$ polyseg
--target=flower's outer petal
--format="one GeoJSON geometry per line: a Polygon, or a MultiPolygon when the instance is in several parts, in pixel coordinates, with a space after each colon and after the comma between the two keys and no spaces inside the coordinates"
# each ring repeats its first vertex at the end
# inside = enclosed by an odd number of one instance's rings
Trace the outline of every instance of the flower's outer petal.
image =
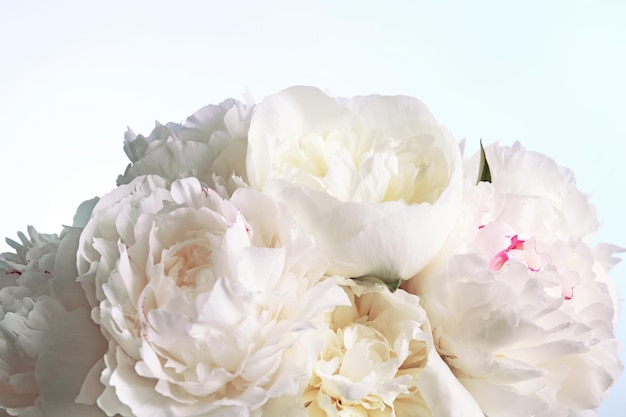
{"type": "Polygon", "coordinates": [[[56,259],[52,273],[52,289],[56,298],[60,300],[68,311],[81,307],[87,307],[88,305],[85,295],[80,285],[76,280],[77,275],[75,256],[78,246],[79,237],[82,230],[74,227],[66,227],[62,234],[62,238],[59,245],[56,259]]]}
{"type": "Polygon", "coordinates": [[[441,358],[435,349],[431,349],[429,353],[427,366],[423,370],[418,379],[418,386],[421,394],[431,411],[433,416],[450,417],[460,416],[469,417],[475,416],[480,417],[484,417],[483,413],[473,397],[454,375],[450,369],[441,358]]]}
{"type": "Polygon", "coordinates": [[[94,207],[100,199],[96,197],[85,201],[79,205],[73,219],[72,227],[83,229],[87,223],[90,217],[94,207]]]}
{"type": "Polygon", "coordinates": [[[373,95],[371,96],[359,96],[353,97],[346,102],[346,106],[354,113],[359,115],[375,126],[379,126],[388,130],[395,136],[406,136],[414,133],[414,129],[415,125],[425,122],[433,124],[437,124],[436,120],[425,104],[413,97],[405,96],[391,96],[373,95]]]}
{"type": "Polygon", "coordinates": [[[375,276],[388,281],[409,278],[424,267],[438,253],[451,229],[450,219],[457,216],[456,196],[452,190],[446,190],[435,205],[426,204],[406,205],[395,202],[376,204],[352,203],[341,203],[325,193],[305,188],[287,187],[281,192],[281,198],[290,207],[294,209],[296,219],[315,237],[317,243],[330,258],[329,273],[348,277],[375,276]]]}

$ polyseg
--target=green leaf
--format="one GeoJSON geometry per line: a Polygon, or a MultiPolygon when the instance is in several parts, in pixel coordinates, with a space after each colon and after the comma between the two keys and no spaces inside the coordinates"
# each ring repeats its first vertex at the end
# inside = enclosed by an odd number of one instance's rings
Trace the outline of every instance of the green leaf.
{"type": "Polygon", "coordinates": [[[391,293],[396,291],[400,286],[403,281],[400,279],[393,281],[389,282],[373,276],[363,276],[361,277],[351,278],[356,281],[361,282],[365,282],[370,283],[376,285],[383,285],[387,287],[391,293]]]}
{"type": "Polygon", "coordinates": [[[392,293],[396,291],[399,287],[402,281],[399,278],[398,280],[391,282],[384,282],[392,293]]]}
{"type": "Polygon", "coordinates": [[[480,156],[479,173],[478,178],[476,183],[485,182],[491,183],[492,179],[490,169],[486,157],[483,145],[482,144],[482,138],[480,141],[480,156]]]}

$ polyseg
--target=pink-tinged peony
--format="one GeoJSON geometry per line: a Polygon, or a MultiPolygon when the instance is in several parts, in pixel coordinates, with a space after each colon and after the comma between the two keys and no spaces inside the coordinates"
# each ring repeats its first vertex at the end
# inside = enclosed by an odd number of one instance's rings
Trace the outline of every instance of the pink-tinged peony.
{"type": "Polygon", "coordinates": [[[104,415],[96,406],[76,403],[86,375],[104,353],[106,342],[97,325],[91,321],[86,297],[76,279],[76,250],[82,226],[81,219],[89,216],[82,211],[90,211],[93,202],[87,202],[80,207],[72,227],[65,227],[61,236],[42,234],[29,227],[27,236],[19,234],[21,242],[7,240],[16,252],[0,254],[0,410],[4,410],[4,415],[38,417],[79,417],[104,415]]]}
{"type": "Polygon", "coordinates": [[[207,105],[193,114],[182,124],[174,123],[158,124],[149,136],[137,135],[129,129],[125,136],[124,150],[131,161],[124,174],[118,177],[118,184],[125,184],[140,175],[151,174],[159,175],[172,181],[179,178],[196,177],[204,184],[216,189],[223,195],[230,195],[237,188],[244,185],[246,180],[245,163],[248,128],[253,108],[253,104],[245,104],[233,99],[228,99],[218,105],[207,105]]]}
{"type": "Polygon", "coordinates": [[[347,416],[404,417],[419,416],[484,416],[477,404],[444,363],[433,346],[431,331],[425,311],[421,308],[419,298],[402,290],[391,293],[385,284],[362,281],[346,281],[343,286],[351,301],[351,305],[338,307],[327,315],[326,344],[314,368],[313,376],[303,397],[307,410],[307,415],[312,417],[347,416]]]}
{"type": "Polygon", "coordinates": [[[108,416],[290,416],[305,415],[300,399],[323,341],[319,336],[325,312],[349,301],[336,279],[324,279],[327,260],[295,226],[287,210],[256,191],[245,188],[237,189],[230,200],[225,200],[192,177],[170,183],[157,176],[145,176],[121,186],[100,200],[81,238],[78,262],[81,282],[90,296],[93,318],[101,325],[109,343],[99,376],[105,388],[96,401],[108,416]]]}
{"type": "Polygon", "coordinates": [[[285,202],[293,212],[297,220],[311,234],[330,259],[329,273],[350,277],[373,275],[390,282],[411,277],[425,266],[443,246],[453,224],[450,220],[456,217],[462,189],[461,155],[456,141],[434,118],[424,104],[415,98],[402,96],[366,96],[343,99],[331,97],[316,88],[299,86],[289,88],[265,99],[257,105],[250,123],[246,168],[250,185],[285,202]]]}
{"type": "Polygon", "coordinates": [[[595,410],[624,368],[617,357],[620,348],[615,336],[616,311],[619,305],[616,288],[609,275],[618,248],[602,244],[591,247],[591,238],[598,225],[593,207],[576,187],[572,173],[545,156],[529,151],[516,144],[511,147],[490,146],[485,149],[493,182],[476,184],[478,160],[468,161],[464,206],[452,236],[437,260],[405,286],[408,291],[420,295],[432,326],[435,345],[455,374],[480,405],[487,416],[532,416],[543,417],[596,416],[595,410]]]}

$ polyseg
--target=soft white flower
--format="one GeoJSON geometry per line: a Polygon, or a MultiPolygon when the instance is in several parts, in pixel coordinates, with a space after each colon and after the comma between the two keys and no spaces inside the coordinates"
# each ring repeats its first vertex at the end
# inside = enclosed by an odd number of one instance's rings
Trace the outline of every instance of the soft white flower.
{"type": "Polygon", "coordinates": [[[288,205],[300,222],[330,258],[329,272],[348,277],[373,275],[389,281],[409,278],[427,264],[441,248],[453,224],[461,194],[461,157],[457,142],[444,128],[437,123],[424,104],[414,98],[401,96],[374,96],[354,97],[348,100],[332,98],[314,87],[292,87],[267,98],[257,105],[250,124],[246,167],[250,185],[277,197],[288,205]]]}
{"type": "Polygon", "coordinates": [[[476,157],[468,167],[464,212],[459,218],[453,235],[436,261],[405,286],[407,290],[420,295],[432,325],[435,345],[457,377],[476,399],[487,416],[538,416],[542,417],[593,416],[607,391],[622,372],[614,325],[618,303],[617,291],[608,274],[615,261],[612,256],[618,249],[607,245],[590,246],[590,239],[597,226],[595,212],[585,196],[577,189],[571,173],[543,155],[527,151],[516,144],[512,147],[491,146],[485,149],[494,182],[476,184],[476,157]]]}
{"type": "Polygon", "coordinates": [[[255,190],[244,188],[236,190],[230,200],[224,200],[193,177],[171,183],[157,176],[145,176],[119,187],[101,199],[82,237],[79,252],[79,270],[93,306],[92,317],[102,325],[110,345],[101,367],[101,381],[107,386],[96,402],[108,415],[135,416],[295,416],[305,414],[300,398],[322,343],[317,334],[323,323],[324,312],[349,301],[334,279],[322,279],[328,261],[294,225],[287,211],[255,190]]]}
{"type": "Polygon", "coordinates": [[[425,312],[420,306],[418,297],[399,290],[392,293],[385,285],[366,282],[357,283],[349,281],[344,284],[351,301],[351,306],[340,306],[326,316],[329,327],[325,346],[315,366],[313,376],[303,397],[309,416],[316,417],[339,416],[343,417],[356,416],[399,417],[422,416],[483,416],[479,407],[442,361],[433,346],[431,331],[425,312]]]}
{"type": "Polygon", "coordinates": [[[80,208],[73,227],[65,227],[60,237],[37,233],[33,227],[28,228],[28,237],[19,233],[21,243],[7,240],[17,253],[4,253],[0,255],[0,354],[0,409],[13,416],[50,417],[79,417],[104,415],[96,406],[77,404],[76,399],[82,388],[84,379],[92,366],[104,353],[106,342],[97,325],[92,322],[89,315],[89,306],[80,285],[76,281],[76,251],[81,228],[80,211],[89,211],[92,204],[88,202],[80,208]]]}
{"type": "Polygon", "coordinates": [[[172,123],[158,124],[149,136],[137,135],[130,129],[126,132],[124,149],[131,162],[123,175],[118,178],[118,184],[126,184],[138,176],[148,174],[156,174],[171,180],[193,176],[198,178],[201,182],[229,195],[246,181],[245,162],[248,129],[253,105],[245,104],[233,99],[228,99],[218,105],[208,105],[197,111],[182,124],[172,123]]]}

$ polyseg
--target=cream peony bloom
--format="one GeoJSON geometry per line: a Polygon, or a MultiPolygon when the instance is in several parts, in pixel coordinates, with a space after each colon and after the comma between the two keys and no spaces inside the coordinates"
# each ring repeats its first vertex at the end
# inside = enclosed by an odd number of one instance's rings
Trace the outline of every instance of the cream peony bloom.
{"type": "Polygon", "coordinates": [[[233,99],[228,99],[218,105],[207,105],[189,117],[183,124],[172,123],[158,124],[149,136],[137,135],[130,129],[126,132],[124,149],[131,162],[123,175],[118,177],[118,185],[128,183],[138,176],[148,174],[156,174],[171,180],[193,176],[198,178],[202,183],[220,191],[223,195],[230,194],[237,188],[244,185],[246,180],[245,161],[248,128],[253,106],[233,99]]]}
{"type": "Polygon", "coordinates": [[[469,164],[464,210],[446,247],[435,262],[405,285],[406,289],[421,296],[433,329],[435,346],[459,379],[476,399],[487,416],[533,416],[544,417],[593,416],[609,388],[624,369],[618,358],[619,344],[615,338],[616,311],[619,305],[616,288],[607,274],[615,261],[612,257],[617,248],[606,245],[591,247],[589,241],[597,226],[595,212],[584,195],[576,188],[572,173],[541,154],[530,152],[516,144],[512,147],[491,146],[485,149],[494,182],[474,185],[477,174],[476,159],[469,164]]]}
{"type": "Polygon", "coordinates": [[[329,273],[350,277],[373,275],[388,281],[409,278],[425,266],[442,247],[456,217],[461,194],[461,157],[457,142],[434,118],[421,102],[412,97],[364,96],[347,100],[333,98],[312,87],[291,87],[265,99],[256,108],[250,124],[246,167],[249,182],[252,187],[275,196],[288,205],[296,217],[330,258],[329,273]]]}
{"type": "Polygon", "coordinates": [[[0,365],[0,415],[39,417],[80,417],[105,415],[96,407],[76,403],[86,375],[92,366],[104,353],[106,342],[99,329],[89,318],[89,306],[82,290],[76,280],[76,250],[81,229],[81,211],[89,211],[93,204],[88,202],[80,207],[74,226],[65,228],[60,237],[38,233],[30,226],[28,230],[28,237],[19,233],[21,243],[7,240],[17,253],[4,253],[0,255],[0,365]]]}
{"type": "Polygon", "coordinates": [[[366,282],[356,283],[350,280],[344,283],[344,287],[351,300],[351,306],[340,306],[327,315],[328,326],[326,344],[315,366],[313,376],[303,397],[307,410],[307,415],[313,417],[352,416],[402,417],[423,416],[483,416],[479,407],[442,361],[434,348],[430,327],[425,312],[419,305],[419,298],[402,290],[391,292],[385,285],[366,282]]]}
{"type": "Polygon", "coordinates": [[[295,416],[305,414],[300,397],[322,344],[317,334],[323,323],[323,313],[349,301],[334,279],[322,280],[327,260],[312,245],[311,239],[294,228],[289,214],[267,197],[251,189],[237,189],[230,200],[224,200],[193,177],[171,183],[157,176],[145,176],[120,187],[101,199],[81,239],[78,264],[82,283],[86,288],[93,306],[92,317],[102,326],[110,345],[101,367],[101,380],[106,387],[96,402],[110,416],[295,416]]]}

